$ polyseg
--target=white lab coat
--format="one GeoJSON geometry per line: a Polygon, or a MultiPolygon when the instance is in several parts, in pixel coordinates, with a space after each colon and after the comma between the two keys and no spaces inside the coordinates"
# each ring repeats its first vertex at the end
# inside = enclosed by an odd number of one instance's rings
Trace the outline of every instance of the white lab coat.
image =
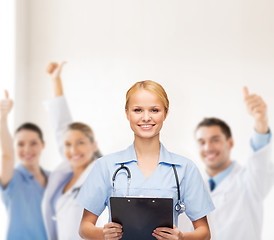
{"type": "MultiPolygon", "coordinates": [[[[84,182],[93,166],[93,162],[88,166],[77,181],[71,188],[71,189],[61,196],[56,202],[56,213],[54,216],[51,204],[52,198],[59,187],[72,171],[71,165],[65,158],[63,150],[63,144],[62,135],[68,124],[72,122],[71,115],[64,96],[46,102],[46,106],[49,112],[53,128],[55,132],[60,152],[64,160],[50,175],[42,203],[42,209],[47,235],[49,240],[70,240],[81,239],[78,233],[83,211],[83,207],[79,205],[76,199],[79,189],[84,182]]],[[[108,212],[106,209],[99,218],[96,225],[101,228],[108,221],[108,212]]]]}
{"type": "MultiPolygon", "coordinates": [[[[271,162],[271,142],[268,145],[256,152],[252,150],[245,167],[240,166],[237,162],[235,162],[232,170],[228,176],[221,182],[211,194],[212,199],[216,208],[212,214],[212,221],[214,234],[216,240],[260,240],[261,236],[263,221],[263,201],[269,192],[274,182],[274,171],[273,162],[271,162]]],[[[181,222],[185,222],[185,219],[181,219],[181,222]]]]}

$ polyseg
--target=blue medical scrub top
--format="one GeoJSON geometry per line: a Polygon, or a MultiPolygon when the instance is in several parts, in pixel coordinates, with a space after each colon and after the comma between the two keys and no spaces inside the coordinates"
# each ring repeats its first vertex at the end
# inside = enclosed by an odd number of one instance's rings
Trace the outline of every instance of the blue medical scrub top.
{"type": "MultiPolygon", "coordinates": [[[[8,218],[8,223],[7,240],[46,240],[47,238],[42,216],[41,205],[42,200],[45,188],[44,188],[37,182],[32,174],[20,164],[14,171],[13,178],[4,190],[0,184],[0,191],[2,199],[7,210],[8,218]]],[[[48,177],[49,173],[44,171],[48,177]]]]}
{"type": "MultiPolygon", "coordinates": [[[[93,168],[81,189],[77,198],[79,203],[87,210],[98,216],[102,213],[106,206],[110,207],[110,197],[113,196],[112,179],[113,174],[118,167],[123,163],[131,170],[131,180],[129,192],[129,196],[147,196],[167,198],[173,198],[174,208],[178,200],[176,180],[172,166],[174,164],[178,174],[180,186],[181,198],[186,207],[186,213],[192,222],[205,216],[209,213],[214,210],[214,206],[200,173],[195,164],[190,160],[179,155],[168,152],[161,143],[160,151],[159,164],[155,171],[147,179],[137,165],[137,159],[134,144],[123,151],[105,156],[97,160],[93,168]]],[[[121,170],[116,174],[115,187],[115,196],[126,196],[127,188],[127,174],[126,170],[121,170]]],[[[178,226],[178,212],[173,208],[174,224],[178,226]]]]}

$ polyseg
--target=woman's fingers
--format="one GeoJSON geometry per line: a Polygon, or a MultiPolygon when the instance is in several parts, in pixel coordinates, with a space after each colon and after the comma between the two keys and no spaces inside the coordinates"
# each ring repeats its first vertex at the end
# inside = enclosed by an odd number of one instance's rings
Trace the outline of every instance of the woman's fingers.
{"type": "Polygon", "coordinates": [[[54,62],[50,62],[47,67],[46,70],[47,73],[51,74],[55,71],[58,66],[58,63],[54,62]]]}
{"type": "Polygon", "coordinates": [[[153,231],[152,235],[158,239],[159,240],[168,240],[166,239],[172,240],[176,240],[180,239],[180,233],[179,229],[174,226],[172,230],[172,228],[162,227],[157,228],[153,231]]]}
{"type": "Polygon", "coordinates": [[[121,239],[123,234],[122,227],[120,224],[111,222],[106,224],[105,223],[103,230],[104,239],[109,240],[116,240],[121,239]]]}

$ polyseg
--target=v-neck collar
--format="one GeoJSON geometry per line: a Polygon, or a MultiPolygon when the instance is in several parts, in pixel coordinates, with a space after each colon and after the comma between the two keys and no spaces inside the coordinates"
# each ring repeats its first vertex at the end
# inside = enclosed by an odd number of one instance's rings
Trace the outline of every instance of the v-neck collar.
{"type": "MultiPolygon", "coordinates": [[[[17,168],[17,169],[23,176],[27,181],[34,181],[34,182],[37,186],[43,190],[47,187],[46,186],[42,186],[35,178],[33,174],[20,163],[17,168]]],[[[41,167],[41,170],[45,176],[46,178],[46,183],[47,185],[49,174],[49,172],[44,170],[41,167]]]]}
{"type": "MultiPolygon", "coordinates": [[[[163,145],[164,144],[160,143],[160,151],[159,160],[159,164],[161,163],[168,164],[173,165],[171,164],[178,165],[182,165],[182,161],[179,158],[173,157],[172,156],[166,149],[163,145]]],[[[138,162],[137,157],[134,145],[134,143],[128,147],[124,152],[123,150],[121,157],[115,161],[115,164],[119,164],[133,162],[133,161],[138,162]]]]}

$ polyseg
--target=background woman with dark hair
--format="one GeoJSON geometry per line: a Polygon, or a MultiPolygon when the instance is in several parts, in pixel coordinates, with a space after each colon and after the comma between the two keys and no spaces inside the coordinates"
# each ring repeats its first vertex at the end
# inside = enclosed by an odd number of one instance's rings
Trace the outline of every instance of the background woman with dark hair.
{"type": "Polygon", "coordinates": [[[0,101],[0,138],[1,154],[0,191],[2,198],[8,214],[8,229],[6,239],[10,240],[19,239],[25,240],[34,239],[47,239],[41,211],[41,203],[47,182],[48,173],[41,168],[39,164],[40,157],[45,145],[41,129],[36,125],[32,123],[26,123],[19,126],[15,133],[14,140],[13,140],[8,128],[8,116],[12,108],[13,103],[9,96],[7,90],[5,93],[5,99],[0,101]],[[15,154],[21,163],[15,169],[15,154]],[[13,141],[15,142],[15,147],[13,147],[13,141]]]}

